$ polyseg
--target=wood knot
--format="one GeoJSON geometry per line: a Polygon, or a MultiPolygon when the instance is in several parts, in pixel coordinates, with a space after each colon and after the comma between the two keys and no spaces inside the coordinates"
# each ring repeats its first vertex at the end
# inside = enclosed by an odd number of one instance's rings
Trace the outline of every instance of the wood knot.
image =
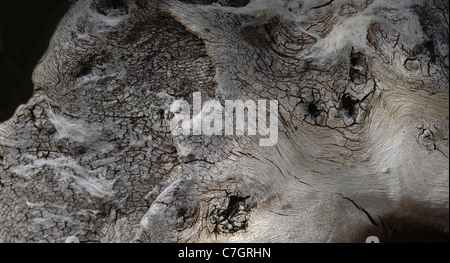
{"type": "Polygon", "coordinates": [[[212,211],[210,215],[210,221],[214,226],[214,233],[234,233],[238,231],[246,229],[248,224],[248,207],[246,204],[246,200],[249,196],[245,197],[241,197],[236,195],[230,195],[227,207],[217,208],[212,211]]]}

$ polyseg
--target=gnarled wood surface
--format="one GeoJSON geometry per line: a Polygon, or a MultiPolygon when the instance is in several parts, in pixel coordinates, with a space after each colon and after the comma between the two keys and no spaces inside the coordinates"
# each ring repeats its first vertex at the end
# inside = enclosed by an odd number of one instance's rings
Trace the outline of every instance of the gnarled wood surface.
{"type": "Polygon", "coordinates": [[[0,125],[0,242],[63,242],[67,239],[87,242],[359,242],[374,234],[382,240],[397,231],[426,227],[449,233],[449,168],[448,128],[449,86],[448,1],[333,0],[329,1],[209,0],[81,0],[76,2],[60,24],[45,55],[34,71],[35,94],[29,102],[18,109],[14,117],[0,125]],[[200,91],[204,100],[278,100],[279,134],[277,145],[270,147],[258,146],[258,137],[240,136],[173,136],[170,130],[170,104],[177,99],[192,101],[192,93],[200,91]]]}

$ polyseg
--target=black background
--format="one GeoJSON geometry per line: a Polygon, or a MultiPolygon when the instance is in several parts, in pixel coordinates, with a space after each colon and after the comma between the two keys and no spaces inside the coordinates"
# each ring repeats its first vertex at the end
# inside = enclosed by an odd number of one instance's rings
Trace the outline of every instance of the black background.
{"type": "Polygon", "coordinates": [[[4,1],[0,1],[0,122],[7,120],[12,116],[19,105],[27,102],[33,93],[33,85],[31,79],[32,72],[37,63],[46,51],[50,39],[60,20],[73,2],[68,0],[50,0],[36,1],[28,0],[24,1],[18,0],[8,0],[4,1]]]}

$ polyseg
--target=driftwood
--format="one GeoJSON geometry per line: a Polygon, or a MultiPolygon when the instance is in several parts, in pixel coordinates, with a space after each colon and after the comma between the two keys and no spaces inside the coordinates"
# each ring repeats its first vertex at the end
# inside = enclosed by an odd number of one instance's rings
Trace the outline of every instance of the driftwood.
{"type": "MultiPolygon", "coordinates": [[[[61,22],[33,75],[35,91],[31,101],[20,107],[12,118],[0,125],[0,242],[7,242],[303,242],[364,242],[368,236],[378,236],[382,241],[395,232],[425,227],[449,233],[449,150],[448,145],[449,115],[449,17],[447,1],[371,1],[205,0],[162,1],[150,0],[81,0],[76,2],[61,22]],[[270,131],[277,135],[271,146],[260,144],[265,134],[249,134],[250,123],[244,133],[201,135],[175,133],[182,125],[179,108],[172,108],[174,101],[181,100],[193,105],[194,94],[200,95],[203,102],[215,99],[217,108],[229,100],[258,101],[276,101],[275,111],[267,111],[266,117],[275,116],[269,123],[274,125],[270,131]]],[[[194,110],[183,115],[201,122],[212,115],[203,109],[201,117],[194,110]]],[[[258,126],[265,122],[258,117],[258,126]]]]}

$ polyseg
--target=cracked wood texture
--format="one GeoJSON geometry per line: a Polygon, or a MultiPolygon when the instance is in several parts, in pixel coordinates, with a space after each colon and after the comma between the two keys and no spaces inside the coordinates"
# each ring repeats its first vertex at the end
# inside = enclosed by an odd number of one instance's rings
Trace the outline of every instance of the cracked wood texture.
{"type": "Polygon", "coordinates": [[[26,105],[20,106],[13,117],[0,125],[0,242],[209,242],[361,242],[372,234],[383,240],[396,232],[425,227],[448,233],[449,217],[448,109],[449,105],[449,47],[448,40],[449,18],[447,1],[388,1],[204,0],[78,0],[60,23],[45,54],[33,73],[34,95],[26,105]],[[279,100],[279,139],[274,147],[259,147],[258,137],[236,136],[173,136],[170,130],[170,104],[178,98],[191,102],[193,92],[201,92],[203,100],[279,100]]]}

